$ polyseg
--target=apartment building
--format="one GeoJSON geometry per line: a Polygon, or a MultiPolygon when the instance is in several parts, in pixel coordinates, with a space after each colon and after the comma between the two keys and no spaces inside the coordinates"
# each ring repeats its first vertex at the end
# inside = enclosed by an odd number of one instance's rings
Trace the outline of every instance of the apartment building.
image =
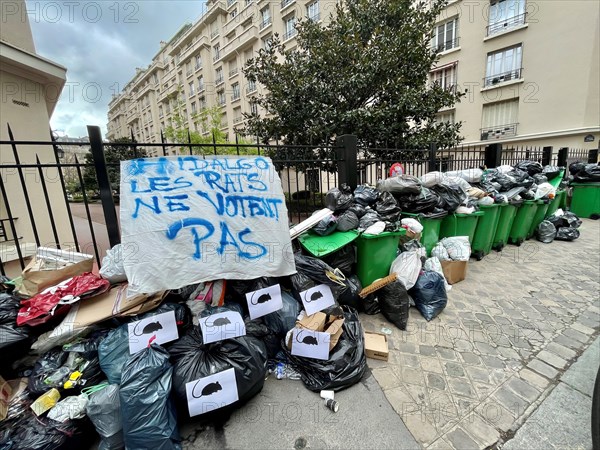
{"type": "Polygon", "coordinates": [[[431,73],[431,80],[449,89],[458,89],[466,94],[460,103],[439,113],[439,120],[463,121],[462,133],[466,143],[500,142],[506,147],[513,145],[532,145],[577,148],[596,148],[600,135],[600,106],[599,31],[600,3],[576,0],[563,2],[522,0],[450,1],[436,25],[431,45],[441,58],[431,73]]]}
{"type": "MultiPolygon", "coordinates": [[[[251,0],[230,0],[222,1],[208,0],[206,13],[195,23],[185,25],[167,42],[161,42],[161,47],[146,69],[137,69],[136,75],[109,104],[107,137],[110,139],[133,135],[139,142],[160,142],[160,131],[167,127],[175,112],[184,117],[190,130],[202,131],[193,117],[203,109],[217,105],[221,108],[221,127],[231,138],[236,128],[243,124],[243,112],[251,113],[256,106],[250,101],[261,89],[257,84],[248,82],[241,71],[247,60],[255,56],[259,49],[268,47],[275,32],[289,50],[296,46],[296,24],[299,19],[325,21],[334,9],[335,1],[327,0],[283,0],[279,1],[251,0]]],[[[169,152],[173,153],[178,149],[172,148],[169,152]]]]}

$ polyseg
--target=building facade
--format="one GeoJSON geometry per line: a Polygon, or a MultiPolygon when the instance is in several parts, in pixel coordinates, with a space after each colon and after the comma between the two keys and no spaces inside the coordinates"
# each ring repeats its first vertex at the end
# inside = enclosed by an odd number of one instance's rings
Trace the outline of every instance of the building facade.
{"type": "MultiPolygon", "coordinates": [[[[221,114],[221,129],[231,138],[236,128],[243,124],[243,112],[250,113],[256,106],[250,101],[262,88],[256,84],[248,82],[241,71],[245,62],[256,55],[259,49],[269,46],[275,32],[288,49],[293,49],[296,44],[296,23],[300,17],[306,20],[326,21],[336,2],[324,0],[282,0],[277,2],[261,0],[233,0],[219,1],[211,0],[207,3],[208,11],[194,24],[185,24],[169,42],[161,42],[161,48],[147,68],[137,70],[136,75],[109,104],[107,138],[111,139],[133,135],[140,142],[160,142],[160,131],[165,129],[176,113],[182,116],[190,130],[203,131],[193,117],[203,109],[219,106],[221,114]]],[[[156,149],[148,148],[149,155],[156,154],[156,149]]],[[[172,148],[167,151],[173,154],[178,149],[172,148]]]]}
{"type": "Polygon", "coordinates": [[[431,44],[440,57],[438,63],[431,73],[431,81],[439,83],[449,89],[458,89],[465,94],[460,103],[438,114],[439,120],[462,121],[462,134],[467,144],[499,142],[508,147],[516,145],[547,146],[578,148],[597,148],[600,135],[600,100],[599,31],[600,3],[576,0],[566,2],[518,0],[497,0],[477,2],[456,0],[448,3],[436,26],[431,44]]]}

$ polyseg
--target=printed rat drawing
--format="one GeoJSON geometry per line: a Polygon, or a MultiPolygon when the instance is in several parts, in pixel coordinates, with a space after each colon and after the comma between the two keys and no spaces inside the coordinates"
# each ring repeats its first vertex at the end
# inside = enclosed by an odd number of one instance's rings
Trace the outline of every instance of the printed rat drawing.
{"type": "Polygon", "coordinates": [[[254,298],[256,294],[256,292],[252,295],[251,300],[251,304],[254,305],[262,304],[272,299],[270,293],[264,293],[257,298],[255,302],[254,298]]]}
{"type": "Polygon", "coordinates": [[[162,324],[158,321],[154,322],[151,322],[145,325],[141,333],[137,334],[139,323],[135,326],[133,331],[135,336],[141,336],[145,334],[151,334],[159,330],[163,329],[162,324]]]}
{"type": "Polygon", "coordinates": [[[305,301],[308,303],[318,300],[324,297],[321,291],[314,291],[310,296],[310,298],[305,298],[305,301]]]}
{"type": "Polygon", "coordinates": [[[222,318],[218,318],[209,326],[214,326],[218,327],[223,326],[229,324],[231,324],[230,320],[226,317],[220,317],[222,318]]]}
{"type": "Polygon", "coordinates": [[[296,334],[296,342],[301,343],[309,345],[318,345],[318,341],[317,341],[316,337],[310,335],[306,336],[301,340],[299,340],[299,338],[302,333],[302,331],[301,331],[296,334]]]}
{"type": "Polygon", "coordinates": [[[222,390],[222,387],[218,381],[213,383],[210,383],[205,386],[204,387],[201,392],[201,395],[197,396],[194,392],[196,387],[200,381],[200,379],[194,386],[193,390],[192,391],[192,396],[195,398],[199,398],[208,396],[222,390]]]}

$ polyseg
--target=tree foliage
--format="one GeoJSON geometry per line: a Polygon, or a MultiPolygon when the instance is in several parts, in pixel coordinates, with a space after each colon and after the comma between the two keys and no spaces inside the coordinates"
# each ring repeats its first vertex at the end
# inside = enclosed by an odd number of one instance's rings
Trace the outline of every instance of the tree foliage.
{"type": "MultiPolygon", "coordinates": [[[[256,98],[257,103],[268,115],[244,114],[247,121],[244,131],[265,141],[276,139],[288,144],[332,144],[334,137],[346,134],[356,134],[363,148],[395,146],[399,148],[425,148],[431,141],[443,146],[454,145],[461,140],[459,134],[460,124],[434,122],[440,108],[453,106],[461,95],[428,82],[429,73],[437,58],[430,46],[431,32],[445,1],[419,2],[388,0],[348,0],[338,4],[329,24],[322,26],[310,20],[302,20],[298,23],[297,48],[288,52],[275,34],[271,48],[261,50],[245,67],[244,72],[249,81],[260,82],[267,90],[256,98]]],[[[316,151],[324,156],[326,151],[316,151]]]]}

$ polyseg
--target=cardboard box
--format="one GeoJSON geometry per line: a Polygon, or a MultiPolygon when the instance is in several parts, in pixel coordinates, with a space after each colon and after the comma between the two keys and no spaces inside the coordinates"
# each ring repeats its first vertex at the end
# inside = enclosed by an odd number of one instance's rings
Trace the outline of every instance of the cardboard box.
{"type": "Polygon", "coordinates": [[[442,269],[445,277],[447,281],[450,285],[460,282],[466,278],[468,261],[441,261],[442,269]]]}
{"type": "MultiPolygon", "coordinates": [[[[330,343],[329,347],[330,351],[335,347],[343,331],[344,318],[339,316],[328,316],[322,312],[318,312],[310,316],[306,316],[296,322],[296,327],[301,328],[309,329],[313,331],[324,332],[330,334],[330,343]]],[[[288,340],[287,345],[290,350],[291,348],[291,340],[288,340]]]]}
{"type": "Polygon", "coordinates": [[[369,358],[380,360],[387,361],[389,356],[389,352],[387,338],[385,334],[373,332],[365,332],[365,355],[369,358]]]}

